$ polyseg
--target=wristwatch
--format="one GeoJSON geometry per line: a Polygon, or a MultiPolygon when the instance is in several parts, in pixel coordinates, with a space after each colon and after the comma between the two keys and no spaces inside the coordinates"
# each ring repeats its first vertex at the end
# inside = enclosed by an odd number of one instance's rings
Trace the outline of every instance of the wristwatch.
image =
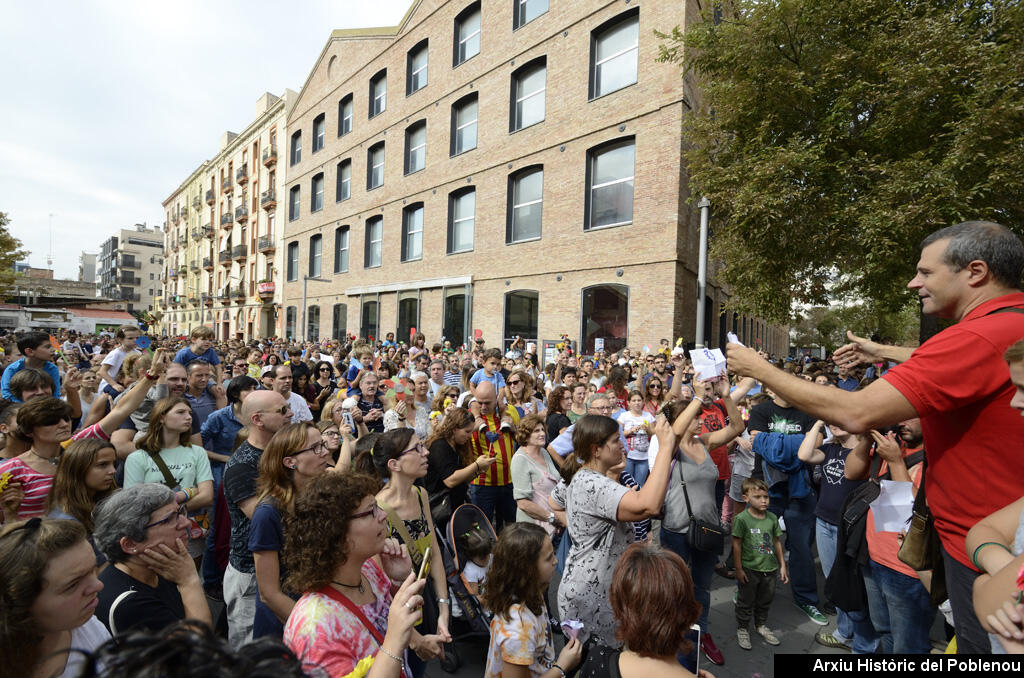
{"type": "Polygon", "coordinates": [[[549,514],[547,518],[547,522],[551,524],[555,524],[555,515],[554,513],[549,511],[549,514]]]}

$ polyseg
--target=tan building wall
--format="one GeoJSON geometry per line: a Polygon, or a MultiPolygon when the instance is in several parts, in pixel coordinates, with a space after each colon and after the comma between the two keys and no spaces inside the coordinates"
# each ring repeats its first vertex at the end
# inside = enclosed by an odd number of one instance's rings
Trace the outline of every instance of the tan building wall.
{"type": "MultiPolygon", "coordinates": [[[[610,340],[617,334],[632,347],[682,335],[692,340],[695,328],[698,215],[687,203],[687,181],[680,157],[680,127],[696,96],[675,65],[657,63],[658,43],[652,32],[684,24],[697,14],[696,4],[654,0],[639,7],[637,82],[598,98],[590,98],[592,37],[602,24],[638,10],[625,2],[550,3],[550,10],[513,31],[513,3],[483,3],[479,54],[453,68],[454,23],[470,2],[415,1],[399,28],[334,32],[287,117],[289,134],[279,149],[288,174],[279,199],[287,204],[293,186],[299,190],[298,218],[285,221],[283,273],[288,273],[289,247],[295,247],[297,262],[284,284],[285,333],[303,336],[302,317],[316,319],[309,336],[368,335],[361,313],[365,301],[379,303],[378,336],[415,326],[434,342],[446,333],[482,331],[490,346],[505,338],[507,293],[521,291],[537,293],[536,339],[554,339],[565,333],[578,342],[587,336],[587,323],[597,320],[607,328],[589,333],[610,340]],[[632,222],[596,230],[585,230],[588,186],[588,151],[630,137],[635,145],[632,222]],[[544,166],[541,238],[507,245],[510,175],[533,165],[544,166]],[[510,133],[511,80],[518,69],[541,56],[546,60],[544,121],[510,133]],[[477,191],[472,251],[447,255],[450,193],[469,186],[477,191]],[[478,96],[477,148],[451,156],[452,104],[473,92],[478,96]],[[593,286],[613,286],[628,298],[627,318],[584,317],[584,292],[593,286]],[[402,210],[419,202],[423,205],[422,258],[402,262],[402,210]],[[420,121],[426,121],[425,169],[406,175],[404,166],[406,130],[420,121]],[[407,54],[424,39],[428,39],[428,85],[406,96],[407,54]],[[380,267],[363,267],[367,220],[384,218],[380,267]],[[368,149],[382,141],[386,147],[383,185],[367,190],[368,149]],[[469,289],[470,309],[465,327],[444,315],[444,296],[469,289]],[[369,119],[371,77],[387,68],[387,107],[369,119]],[[311,238],[321,236],[320,281],[307,283],[305,309],[302,304],[303,276],[310,272],[311,238]],[[349,232],[348,271],[336,274],[334,247],[337,228],[349,232]],[[351,198],[337,202],[335,196],[339,162],[351,162],[351,198]],[[339,136],[339,102],[352,95],[352,132],[339,136]],[[411,322],[399,322],[399,296],[420,300],[411,322]],[[313,179],[323,173],[323,207],[311,213],[313,179]],[[313,153],[314,121],[323,115],[324,147],[313,153]],[[290,137],[301,129],[301,159],[290,163],[290,137]],[[344,320],[335,327],[333,307],[344,303],[344,320]]],[[[707,329],[711,345],[720,344],[721,323],[717,312],[725,294],[710,285],[713,317],[707,329]]],[[[765,332],[764,343],[776,343],[783,334],[765,332]]]]}

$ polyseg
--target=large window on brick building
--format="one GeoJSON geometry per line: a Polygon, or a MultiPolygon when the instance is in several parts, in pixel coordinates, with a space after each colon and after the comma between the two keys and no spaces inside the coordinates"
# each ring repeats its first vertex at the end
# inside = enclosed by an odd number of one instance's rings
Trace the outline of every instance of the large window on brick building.
{"type": "Polygon", "coordinates": [[[370,81],[369,90],[369,108],[368,117],[372,118],[385,111],[386,107],[387,81],[387,70],[383,69],[373,76],[370,81]]]}
{"type": "Polygon", "coordinates": [[[514,132],[543,121],[545,117],[546,63],[546,57],[540,57],[529,62],[513,72],[511,79],[510,120],[510,132],[514,132]]]}
{"type": "Polygon", "coordinates": [[[450,140],[450,154],[454,156],[473,149],[477,147],[478,100],[478,96],[475,92],[461,98],[452,105],[450,140]]]}
{"type": "Polygon", "coordinates": [[[315,340],[319,339],[320,329],[320,308],[317,304],[312,306],[309,306],[307,314],[307,325],[305,333],[305,338],[308,340],[315,340]]]}
{"type": "Polygon", "coordinates": [[[418,291],[403,291],[398,294],[398,323],[396,336],[401,341],[409,341],[411,330],[413,328],[419,328],[420,301],[418,291]]]}
{"type": "Polygon", "coordinates": [[[479,53],[480,49],[481,19],[480,2],[475,2],[467,7],[456,16],[454,23],[454,44],[453,67],[459,65],[479,53]]]}
{"type": "Polygon", "coordinates": [[[589,287],[582,289],[581,332],[583,342],[580,348],[582,353],[591,354],[595,351],[595,339],[600,338],[604,339],[604,350],[610,354],[625,348],[628,334],[628,314],[629,290],[626,286],[615,284],[607,284],[589,287]]]}
{"type": "Polygon", "coordinates": [[[406,175],[414,173],[424,169],[425,165],[425,160],[427,129],[425,121],[420,121],[408,127],[405,132],[405,147],[404,172],[406,175]]]}
{"type": "Polygon", "coordinates": [[[449,194],[449,208],[447,242],[447,253],[451,254],[473,250],[475,219],[475,187],[470,186],[458,190],[449,194]]]}
{"type": "Polygon", "coordinates": [[[336,228],[335,232],[334,255],[334,273],[344,273],[348,272],[349,266],[350,239],[350,230],[348,225],[344,225],[336,228]]]}
{"type": "Polygon", "coordinates": [[[624,139],[618,139],[589,150],[587,154],[586,183],[587,190],[585,211],[586,215],[585,230],[632,223],[633,217],[634,191],[635,145],[634,137],[624,139]]]}
{"type": "Polygon", "coordinates": [[[290,154],[290,164],[294,165],[301,161],[301,130],[297,130],[291,137],[290,154]]]}
{"type": "Polygon", "coordinates": [[[350,159],[345,159],[338,163],[336,169],[336,202],[347,200],[351,197],[351,180],[352,168],[350,159]]]}
{"type": "Polygon", "coordinates": [[[423,202],[404,207],[402,215],[402,230],[401,261],[406,262],[422,259],[423,241],[424,209],[423,202]]]}
{"type": "Polygon", "coordinates": [[[450,341],[452,347],[458,347],[465,342],[469,330],[468,305],[471,286],[445,288],[444,293],[443,322],[442,332],[445,339],[450,341]]]}
{"type": "Polygon", "coordinates": [[[286,276],[287,281],[296,281],[298,277],[299,245],[298,241],[289,242],[287,249],[286,276]]]}
{"type": "Polygon", "coordinates": [[[324,147],[326,126],[325,114],[321,113],[313,119],[313,130],[311,146],[311,152],[315,153],[324,147]]]}
{"type": "Polygon", "coordinates": [[[332,317],[332,338],[339,339],[343,341],[347,334],[347,305],[342,303],[333,304],[332,317]]]}
{"type": "Polygon", "coordinates": [[[539,297],[538,292],[531,290],[516,290],[505,294],[504,315],[503,350],[507,350],[516,336],[523,338],[527,342],[537,342],[539,311],[539,297]]]}
{"type": "Polygon", "coordinates": [[[308,273],[309,277],[320,277],[322,270],[323,237],[319,233],[310,237],[309,248],[308,273]]]}
{"type": "Polygon", "coordinates": [[[385,159],[385,142],[381,141],[370,147],[367,153],[367,191],[376,188],[383,184],[384,179],[385,159]]]}
{"type": "Polygon", "coordinates": [[[506,243],[512,243],[541,238],[542,220],[543,176],[543,166],[532,166],[510,175],[508,185],[508,197],[506,243]]]}
{"type": "Polygon", "coordinates": [[[361,314],[360,337],[368,339],[376,339],[378,336],[379,312],[379,303],[375,296],[374,298],[364,298],[361,302],[361,314]]]}
{"type": "Polygon", "coordinates": [[[407,55],[406,74],[407,96],[421,89],[427,85],[428,77],[428,39],[423,39],[410,50],[407,55]]]}
{"type": "Polygon", "coordinates": [[[324,173],[320,172],[313,176],[311,181],[310,212],[313,213],[322,210],[323,206],[324,182],[324,173]]]}
{"type": "Polygon", "coordinates": [[[294,185],[289,192],[289,220],[292,221],[298,219],[300,215],[300,205],[301,197],[299,185],[294,185]]]}
{"type": "Polygon", "coordinates": [[[628,86],[637,82],[638,58],[639,17],[637,8],[626,12],[606,22],[593,31],[591,35],[590,79],[589,98],[596,98],[628,86]]]}
{"type": "Polygon", "coordinates": [[[514,6],[513,29],[515,30],[528,23],[534,19],[548,11],[549,4],[549,0],[514,0],[514,6]]]}
{"type": "Polygon", "coordinates": [[[353,113],[354,109],[353,96],[351,93],[339,100],[338,108],[338,137],[342,136],[351,132],[353,124],[353,113]]]}
{"type": "Polygon", "coordinates": [[[296,326],[297,308],[294,306],[288,306],[286,310],[285,333],[287,338],[295,338],[296,326]]]}
{"type": "Polygon", "coordinates": [[[367,220],[365,227],[364,264],[364,268],[372,268],[381,266],[382,256],[383,216],[377,216],[367,220]]]}

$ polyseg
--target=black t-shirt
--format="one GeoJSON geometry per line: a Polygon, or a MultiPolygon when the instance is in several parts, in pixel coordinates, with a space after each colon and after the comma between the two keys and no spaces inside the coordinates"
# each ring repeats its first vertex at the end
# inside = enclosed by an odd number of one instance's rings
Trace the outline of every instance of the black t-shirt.
{"type": "Polygon", "coordinates": [[[131,577],[114,566],[109,564],[98,577],[105,587],[98,593],[98,605],[94,614],[113,633],[121,633],[133,629],[139,629],[151,632],[159,632],[168,626],[185,618],[184,606],[177,586],[166,579],[160,578],[157,587],[152,587],[131,577]],[[134,592],[126,596],[117,603],[114,613],[114,629],[110,628],[110,608],[118,597],[130,590],[134,592]]]}
{"type": "Polygon", "coordinates": [[[547,441],[549,442],[558,437],[561,431],[572,424],[567,415],[557,412],[551,412],[546,419],[546,423],[547,441]]]}
{"type": "MultiPolygon", "coordinates": [[[[794,407],[780,407],[773,401],[766,401],[752,408],[747,424],[748,431],[768,432],[802,436],[811,429],[816,421],[814,417],[799,410],[794,407]]],[[[762,461],[760,455],[756,455],[753,477],[763,478],[762,461]]]]}
{"type": "Polygon", "coordinates": [[[451,488],[445,487],[444,480],[463,467],[461,460],[458,454],[445,439],[441,438],[431,444],[429,450],[427,475],[423,478],[423,485],[431,495],[448,490],[450,494],[453,509],[467,502],[468,488],[468,483],[464,483],[451,488]]]}
{"type": "Polygon", "coordinates": [[[258,466],[263,450],[256,448],[247,441],[233,452],[225,466],[223,481],[224,490],[231,522],[229,564],[239,572],[251,574],[255,572],[253,555],[249,549],[250,521],[238,504],[257,495],[258,466]]]}
{"type": "Polygon", "coordinates": [[[840,518],[840,508],[847,495],[863,481],[848,480],[845,476],[845,461],[851,449],[842,447],[837,441],[822,445],[821,449],[825,454],[825,460],[821,463],[822,475],[818,501],[816,506],[815,515],[825,521],[833,525],[838,525],[840,518]]]}

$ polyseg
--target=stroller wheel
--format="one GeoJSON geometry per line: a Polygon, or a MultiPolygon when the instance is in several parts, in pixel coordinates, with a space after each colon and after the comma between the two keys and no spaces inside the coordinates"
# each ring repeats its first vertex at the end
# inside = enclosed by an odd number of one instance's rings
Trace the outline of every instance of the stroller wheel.
{"type": "Polygon", "coordinates": [[[450,643],[444,646],[445,657],[440,662],[441,668],[447,673],[453,673],[458,670],[461,664],[454,643],[450,643]]]}

